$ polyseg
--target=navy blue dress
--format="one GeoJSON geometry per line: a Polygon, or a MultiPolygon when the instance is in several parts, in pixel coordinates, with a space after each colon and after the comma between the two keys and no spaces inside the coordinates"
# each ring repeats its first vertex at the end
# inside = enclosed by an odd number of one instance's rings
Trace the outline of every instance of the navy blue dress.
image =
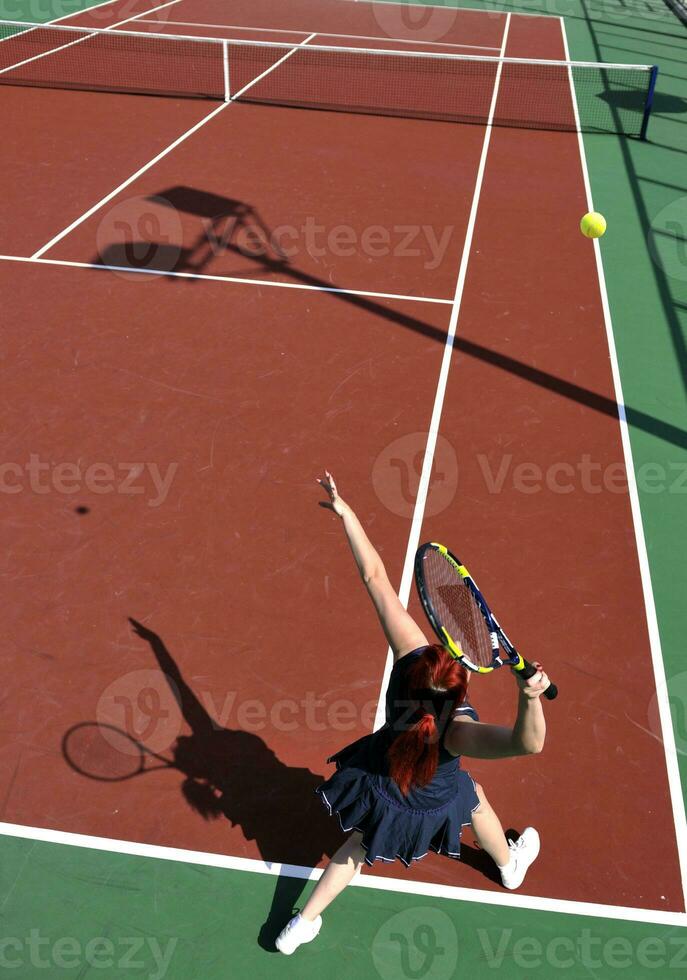
{"type": "MultiPolygon", "coordinates": [[[[461,828],[470,823],[472,813],[479,805],[473,778],[460,767],[459,758],[452,756],[441,744],[437,770],[431,782],[422,788],[414,787],[404,797],[395,781],[389,776],[386,751],[398,731],[392,727],[407,711],[407,695],[404,680],[410,664],[424,651],[424,646],[404,656],[393,667],[386,695],[386,723],[378,731],[362,737],[334,754],[327,761],[336,763],[337,771],[315,790],[331,812],[337,812],[343,831],[357,830],[362,833],[362,844],[366,851],[365,862],[371,866],[377,860],[393,862],[397,857],[407,866],[425,856],[431,850],[459,859],[461,828]]],[[[478,721],[477,713],[467,701],[457,709],[478,721]]]]}

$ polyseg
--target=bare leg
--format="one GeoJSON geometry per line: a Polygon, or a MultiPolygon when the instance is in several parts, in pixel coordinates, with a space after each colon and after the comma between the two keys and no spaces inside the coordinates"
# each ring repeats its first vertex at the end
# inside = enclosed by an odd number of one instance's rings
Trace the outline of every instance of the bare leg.
{"type": "Polygon", "coordinates": [[[481,803],[479,809],[472,814],[471,825],[479,844],[492,858],[499,867],[504,867],[510,863],[510,854],[506,837],[498,817],[488,801],[481,786],[476,783],[476,791],[481,803]]]}
{"type": "Polygon", "coordinates": [[[361,866],[364,860],[365,851],[361,844],[362,836],[359,832],[354,832],[338,850],[332,858],[307,901],[301,913],[302,918],[308,921],[314,921],[321,913],[341,892],[350,882],[361,866]]]}

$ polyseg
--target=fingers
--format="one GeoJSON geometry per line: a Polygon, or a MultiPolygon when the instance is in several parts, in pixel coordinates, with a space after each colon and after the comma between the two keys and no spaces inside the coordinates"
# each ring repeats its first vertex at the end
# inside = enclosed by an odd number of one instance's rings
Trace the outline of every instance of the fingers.
{"type": "Polygon", "coordinates": [[[537,673],[533,679],[536,680],[535,687],[543,687],[544,691],[551,683],[547,675],[544,671],[541,663],[535,660],[534,665],[537,669],[537,673]]]}
{"type": "Polygon", "coordinates": [[[537,669],[535,674],[528,678],[524,678],[522,675],[515,671],[516,677],[523,691],[528,697],[535,698],[541,696],[551,684],[550,680],[544,671],[540,663],[535,661],[532,665],[537,669]]]}
{"type": "Polygon", "coordinates": [[[547,689],[551,683],[546,673],[540,670],[530,678],[525,681],[523,686],[526,694],[530,697],[540,697],[547,689]]]}
{"type": "Polygon", "coordinates": [[[325,469],[325,478],[317,478],[316,482],[318,482],[330,495],[332,499],[338,496],[336,485],[333,477],[329,471],[325,469]]]}

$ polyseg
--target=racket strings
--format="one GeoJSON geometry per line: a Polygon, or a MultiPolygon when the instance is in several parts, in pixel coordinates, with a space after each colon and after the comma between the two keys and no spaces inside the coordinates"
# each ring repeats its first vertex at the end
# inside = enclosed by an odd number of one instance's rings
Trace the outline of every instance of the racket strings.
{"type": "Polygon", "coordinates": [[[76,770],[96,780],[109,781],[120,781],[126,779],[139,772],[143,767],[143,751],[131,737],[113,727],[86,723],[71,730],[65,744],[68,760],[76,770]]]}
{"type": "Polygon", "coordinates": [[[439,553],[431,551],[424,557],[424,571],[425,581],[439,620],[453,640],[458,643],[467,659],[477,666],[490,666],[493,662],[493,653],[490,632],[478,605],[470,590],[458,576],[452,565],[439,553]]]}

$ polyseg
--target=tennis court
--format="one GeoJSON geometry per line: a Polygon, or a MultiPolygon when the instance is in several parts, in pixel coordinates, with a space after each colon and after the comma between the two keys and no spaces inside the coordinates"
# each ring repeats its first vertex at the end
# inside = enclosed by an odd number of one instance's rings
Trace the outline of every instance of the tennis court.
{"type": "MultiPolygon", "coordinates": [[[[7,15],[0,29],[0,164],[6,177],[0,217],[0,269],[4,324],[3,598],[9,621],[4,686],[2,808],[4,967],[18,976],[268,976],[459,976],[467,968],[504,976],[616,976],[607,959],[592,973],[579,936],[633,941],[629,976],[658,975],[636,952],[642,940],[663,943],[665,965],[679,968],[685,936],[685,814],[666,676],[678,674],[663,651],[649,564],[681,529],[673,522],[653,538],[637,472],[635,435],[661,438],[676,469],[685,447],[681,401],[663,381],[664,423],[635,395],[634,372],[659,370],[660,345],[630,360],[618,331],[632,315],[613,299],[621,277],[606,282],[602,254],[621,245],[588,241],[578,231],[580,215],[622,195],[616,170],[594,163],[631,153],[648,170],[666,99],[647,112],[657,61],[670,79],[671,65],[644,48],[571,62],[565,16],[514,9],[427,8],[422,22],[395,4],[337,1],[116,0],[57,19],[7,15]],[[270,957],[270,940],[343,837],[313,792],[329,772],[326,757],[372,728],[390,664],[333,518],[318,508],[317,476],[330,467],[380,549],[392,581],[418,619],[423,615],[411,587],[413,553],[422,540],[456,540],[520,646],[543,661],[562,693],[547,709],[549,741],[541,758],[470,764],[500,813],[516,830],[535,820],[544,846],[520,893],[505,893],[466,830],[460,863],[431,855],[408,871],[398,863],[367,869],[330,912],[319,940],[290,959],[270,957]],[[563,937],[578,949],[567,969],[545,959],[524,969],[504,928],[547,944],[563,937]],[[422,973],[423,928],[442,951],[422,973]],[[98,771],[98,752],[122,757],[122,770],[98,771]],[[123,731],[146,748],[140,759],[117,739],[123,731]],[[47,937],[39,961],[30,930],[47,937]],[[397,933],[419,937],[404,953],[397,933]],[[76,936],[80,954],[57,947],[76,936]],[[621,410],[626,378],[634,398],[621,410]]],[[[508,717],[513,697],[508,677],[474,681],[471,697],[485,720],[508,717]]],[[[644,276],[631,229],[624,275],[644,276]]]]}

